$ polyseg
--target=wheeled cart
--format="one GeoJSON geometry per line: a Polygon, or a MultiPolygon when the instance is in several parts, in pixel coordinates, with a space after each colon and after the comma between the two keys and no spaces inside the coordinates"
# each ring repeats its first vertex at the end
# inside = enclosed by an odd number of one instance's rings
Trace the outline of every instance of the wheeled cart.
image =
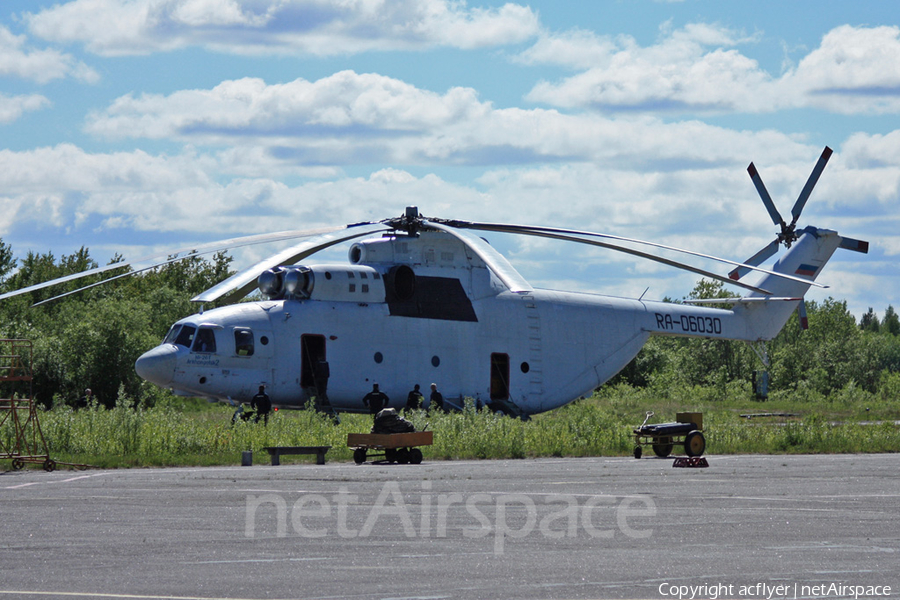
{"type": "Polygon", "coordinates": [[[676,423],[646,424],[655,413],[648,412],[643,424],[633,430],[635,440],[634,457],[638,459],[642,457],[642,446],[651,445],[655,454],[660,457],[668,457],[672,452],[675,445],[682,445],[688,457],[702,456],[705,451],[706,444],[703,432],[703,418],[702,413],[676,413],[676,423]]]}
{"type": "Polygon", "coordinates": [[[433,445],[433,432],[429,431],[418,432],[383,434],[348,434],[347,446],[354,449],[354,461],[358,464],[365,463],[368,456],[382,456],[386,462],[395,462],[401,464],[421,464],[423,457],[422,451],[417,446],[433,445]],[[370,454],[371,450],[377,453],[370,454]]]}

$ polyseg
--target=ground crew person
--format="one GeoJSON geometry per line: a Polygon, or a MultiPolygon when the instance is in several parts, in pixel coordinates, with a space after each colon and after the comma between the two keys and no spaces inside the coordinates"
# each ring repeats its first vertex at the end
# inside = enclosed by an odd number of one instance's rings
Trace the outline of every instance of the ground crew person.
{"type": "Polygon", "coordinates": [[[442,395],[437,389],[436,383],[432,383],[431,386],[430,403],[429,408],[435,408],[438,410],[444,411],[444,400],[442,395]]]}
{"type": "Polygon", "coordinates": [[[388,396],[379,390],[379,384],[374,382],[372,391],[365,395],[363,399],[363,404],[368,407],[373,417],[385,407],[389,402],[388,396]]]}
{"type": "Polygon", "coordinates": [[[255,421],[258,423],[261,417],[264,419],[264,424],[267,425],[269,412],[271,411],[271,402],[269,397],[265,392],[265,385],[259,385],[259,391],[251,400],[250,406],[257,411],[255,421]]]}
{"type": "Polygon", "coordinates": [[[405,409],[408,410],[416,410],[420,408],[424,399],[424,397],[420,390],[419,384],[415,384],[414,389],[409,392],[405,409]]]}

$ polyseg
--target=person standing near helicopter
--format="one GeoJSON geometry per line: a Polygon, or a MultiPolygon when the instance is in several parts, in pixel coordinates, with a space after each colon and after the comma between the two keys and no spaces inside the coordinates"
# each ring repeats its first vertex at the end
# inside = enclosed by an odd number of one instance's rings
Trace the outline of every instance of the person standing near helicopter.
{"type": "Polygon", "coordinates": [[[374,382],[372,391],[365,395],[363,399],[363,403],[369,410],[374,417],[379,412],[389,404],[389,397],[384,393],[379,390],[379,384],[374,382]]]}
{"type": "Polygon", "coordinates": [[[431,383],[431,392],[430,397],[429,408],[435,410],[445,411],[443,395],[438,391],[436,383],[431,383]]]}
{"type": "Polygon", "coordinates": [[[265,425],[267,425],[269,413],[271,410],[271,402],[269,397],[265,391],[265,385],[260,385],[258,393],[252,398],[250,404],[251,408],[256,410],[255,422],[259,422],[262,417],[265,425]]]}

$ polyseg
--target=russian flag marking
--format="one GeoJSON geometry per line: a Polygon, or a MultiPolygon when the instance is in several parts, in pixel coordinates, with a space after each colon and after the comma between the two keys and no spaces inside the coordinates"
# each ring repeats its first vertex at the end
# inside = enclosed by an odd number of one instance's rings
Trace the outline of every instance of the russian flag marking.
{"type": "Polygon", "coordinates": [[[817,273],[818,268],[815,266],[807,264],[801,264],[795,272],[796,275],[812,277],[817,273]]]}

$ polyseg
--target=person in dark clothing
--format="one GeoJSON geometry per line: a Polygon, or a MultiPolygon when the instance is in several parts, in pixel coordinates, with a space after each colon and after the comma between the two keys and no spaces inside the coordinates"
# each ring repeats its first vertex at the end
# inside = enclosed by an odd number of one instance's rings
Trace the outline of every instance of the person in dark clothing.
{"type": "Polygon", "coordinates": [[[414,389],[409,392],[405,409],[408,410],[416,410],[420,408],[424,399],[424,397],[420,390],[419,384],[415,384],[414,389]]]}
{"type": "Polygon", "coordinates": [[[250,404],[251,408],[256,410],[255,422],[259,422],[260,418],[263,418],[265,424],[267,425],[269,413],[271,410],[271,402],[269,397],[265,392],[265,385],[259,385],[259,391],[251,400],[250,404]]]}
{"type": "Polygon", "coordinates": [[[442,395],[437,389],[436,383],[432,383],[431,386],[430,402],[429,407],[433,409],[444,411],[444,400],[442,395]]]}
{"type": "Polygon", "coordinates": [[[90,404],[93,399],[92,389],[89,388],[85,390],[84,395],[76,402],[75,407],[76,410],[82,408],[87,408],[90,404]]]}
{"type": "Polygon", "coordinates": [[[327,391],[327,386],[330,375],[330,368],[328,362],[324,360],[317,360],[313,366],[313,371],[316,391],[318,403],[320,407],[328,404],[327,391]]]}
{"type": "Polygon", "coordinates": [[[379,390],[379,383],[373,383],[373,390],[364,396],[363,400],[363,404],[368,407],[374,418],[382,409],[386,407],[389,401],[388,396],[379,390]]]}

